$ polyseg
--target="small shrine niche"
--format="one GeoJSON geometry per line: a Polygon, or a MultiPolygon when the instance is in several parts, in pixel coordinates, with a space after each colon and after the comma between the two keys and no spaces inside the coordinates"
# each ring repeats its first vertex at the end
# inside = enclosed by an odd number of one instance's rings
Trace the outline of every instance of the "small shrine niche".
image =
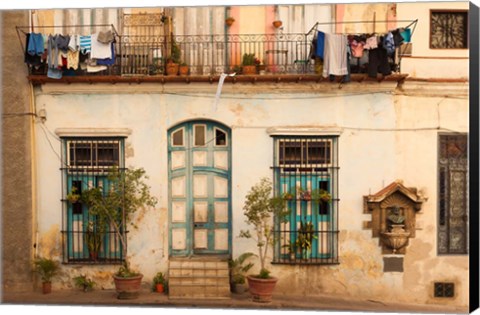
{"type": "Polygon", "coordinates": [[[382,254],[405,254],[409,238],[415,237],[416,223],[416,215],[425,200],[422,196],[418,195],[415,188],[406,188],[401,181],[397,180],[373,195],[364,196],[364,213],[370,213],[372,216],[372,221],[366,223],[366,227],[372,230],[372,237],[378,237],[382,250],[382,254]]]}

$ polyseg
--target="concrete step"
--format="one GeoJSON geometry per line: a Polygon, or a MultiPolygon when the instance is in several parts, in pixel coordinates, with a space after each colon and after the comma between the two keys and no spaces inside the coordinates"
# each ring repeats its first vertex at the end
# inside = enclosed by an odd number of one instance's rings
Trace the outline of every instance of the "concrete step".
{"type": "Polygon", "coordinates": [[[169,298],[174,299],[225,299],[230,298],[230,290],[228,262],[224,259],[212,257],[195,257],[193,258],[171,258],[169,262],[169,298]]]}

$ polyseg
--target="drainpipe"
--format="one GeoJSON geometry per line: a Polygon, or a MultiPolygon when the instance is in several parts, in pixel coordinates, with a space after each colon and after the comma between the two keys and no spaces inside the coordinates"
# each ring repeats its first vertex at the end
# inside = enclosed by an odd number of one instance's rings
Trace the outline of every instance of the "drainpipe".
{"type": "Polygon", "coordinates": [[[36,136],[35,131],[36,109],[34,90],[32,82],[29,82],[29,93],[30,91],[29,107],[30,113],[34,113],[31,116],[30,140],[31,163],[31,186],[32,220],[32,228],[34,253],[34,258],[38,257],[38,248],[39,234],[38,221],[37,196],[37,191],[36,187],[37,181],[36,153],[36,136]]]}

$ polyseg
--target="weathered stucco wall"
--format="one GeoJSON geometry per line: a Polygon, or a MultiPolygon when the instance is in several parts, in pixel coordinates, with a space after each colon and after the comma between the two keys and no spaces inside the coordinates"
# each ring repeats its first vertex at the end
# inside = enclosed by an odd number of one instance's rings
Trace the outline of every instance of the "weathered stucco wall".
{"type": "Polygon", "coordinates": [[[32,223],[34,219],[32,215],[32,173],[31,164],[32,160],[31,149],[31,122],[30,93],[29,85],[26,79],[27,69],[23,65],[23,54],[14,25],[25,25],[28,21],[27,11],[4,11],[0,13],[2,40],[1,46],[2,120],[2,244],[2,288],[6,291],[24,291],[32,289],[32,279],[31,262],[33,251],[32,223]]]}
{"type": "MultiPolygon", "coordinates": [[[[436,251],[436,171],[438,126],[461,132],[468,131],[468,102],[466,98],[425,97],[394,89],[395,83],[351,83],[338,90],[337,84],[225,84],[217,110],[212,104],[217,85],[196,84],[194,92],[191,85],[89,85],[83,86],[45,85],[36,91],[37,108],[47,111],[45,126],[52,132],[58,128],[130,128],[132,133],[127,140],[126,166],[142,166],[148,171],[153,192],[159,199],[158,206],[137,220],[138,229],[130,233],[129,250],[133,267],[141,270],[147,283],[157,271],[167,271],[168,241],[168,206],[167,129],[186,120],[207,118],[221,122],[232,129],[232,199],[233,256],[257,249],[253,241],[238,238],[239,230],[247,228],[242,211],[244,197],[252,185],[262,176],[270,176],[273,160],[272,139],[267,132],[268,127],[334,127],[342,130],[339,140],[339,198],[339,256],[340,264],[331,266],[271,266],[272,273],[280,277],[277,291],[312,295],[330,293],[380,300],[392,300],[425,303],[439,303],[438,299],[433,299],[433,281],[453,280],[457,285],[457,297],[444,303],[467,305],[468,279],[468,256],[437,256],[436,251]],[[375,193],[397,179],[402,179],[408,187],[416,187],[429,198],[417,218],[419,228],[415,239],[411,239],[404,262],[405,272],[383,272],[383,258],[378,238],[371,238],[371,230],[364,229],[363,222],[371,219],[363,210],[362,196],[375,193]],[[399,128],[409,129],[402,131],[394,131],[399,128]]],[[[60,142],[52,136],[39,133],[41,126],[37,125],[38,141],[38,210],[41,240],[40,251],[60,255],[61,203],[61,182],[60,161],[50,146],[46,136],[59,154],[60,142]]],[[[92,275],[103,288],[113,286],[109,276],[116,267],[62,266],[72,276],[80,273],[92,275]]],[[[69,278],[65,276],[53,286],[72,286],[69,278]]]]}

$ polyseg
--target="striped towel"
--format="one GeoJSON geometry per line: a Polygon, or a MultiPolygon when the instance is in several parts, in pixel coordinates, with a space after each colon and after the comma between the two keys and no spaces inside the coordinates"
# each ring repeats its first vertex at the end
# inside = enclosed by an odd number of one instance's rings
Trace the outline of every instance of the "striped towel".
{"type": "Polygon", "coordinates": [[[80,49],[83,54],[89,53],[91,50],[91,35],[86,35],[88,36],[81,36],[79,37],[80,45],[80,49]]]}

